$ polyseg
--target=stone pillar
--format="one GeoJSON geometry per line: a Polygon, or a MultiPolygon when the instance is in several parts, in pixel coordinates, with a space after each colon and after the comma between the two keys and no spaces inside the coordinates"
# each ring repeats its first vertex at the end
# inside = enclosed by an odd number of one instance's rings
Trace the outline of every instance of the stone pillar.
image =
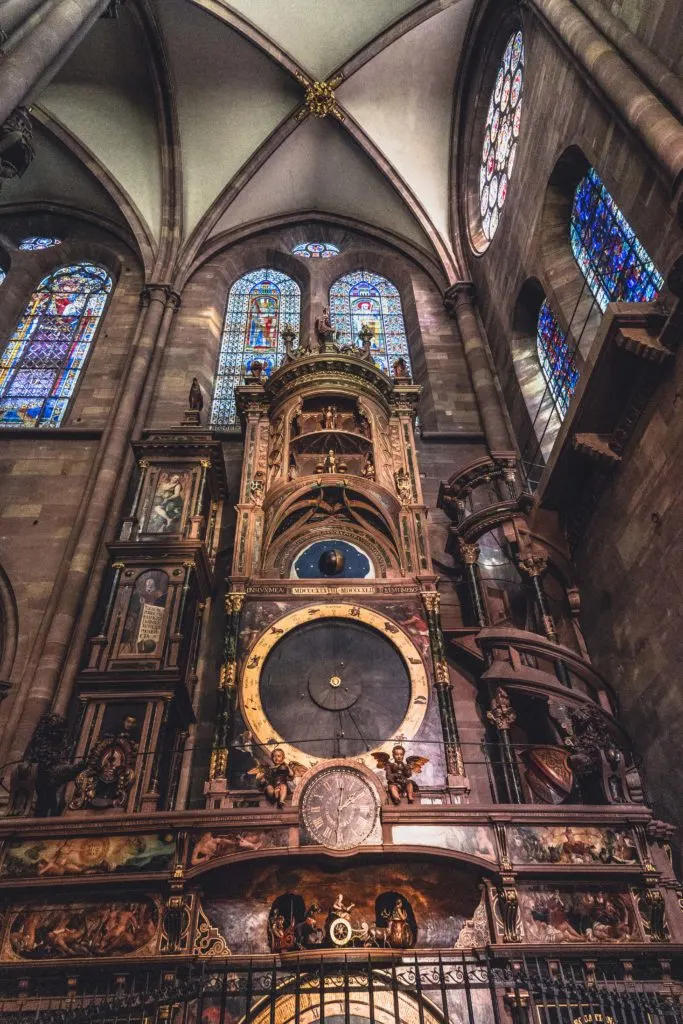
{"type": "Polygon", "coordinates": [[[204,788],[207,799],[207,807],[218,807],[226,797],[228,786],[228,765],[229,751],[233,736],[235,712],[237,701],[237,669],[238,637],[241,614],[245,596],[245,592],[231,592],[226,597],[226,606],[227,618],[224,648],[224,658],[219,677],[214,738],[209,770],[209,778],[204,788]]]}
{"type": "Polygon", "coordinates": [[[478,571],[478,561],[480,550],[479,545],[467,543],[460,537],[459,542],[459,552],[467,572],[470,595],[478,626],[484,628],[489,624],[486,610],[486,606],[481,589],[481,583],[478,571]]]}
{"type": "Polygon", "coordinates": [[[673,195],[677,190],[683,175],[683,126],[630,68],[616,50],[598,31],[572,0],[527,0],[527,5],[536,10],[569,49],[577,61],[600,88],[626,123],[640,138],[652,155],[667,178],[673,195]]]}
{"type": "Polygon", "coordinates": [[[648,82],[667,103],[679,119],[683,120],[683,80],[666,66],[638,37],[634,35],[622,21],[613,15],[601,0],[574,0],[575,4],[585,13],[600,31],[631,64],[643,79],[648,82]]]}
{"type": "Polygon", "coordinates": [[[33,29],[25,35],[0,63],[0,123],[4,122],[17,107],[28,104],[35,95],[60,68],[83,36],[108,5],[109,0],[61,0],[49,9],[33,29]]]}
{"type": "MultiPolygon", "coordinates": [[[[88,622],[84,612],[84,598],[91,571],[114,494],[126,459],[132,426],[170,296],[175,295],[166,284],[151,284],[144,292],[139,337],[122,386],[122,395],[107,433],[106,448],[99,463],[89,502],[64,573],[56,580],[54,590],[57,598],[47,630],[39,660],[31,679],[24,678],[4,734],[10,738],[11,749],[4,761],[12,761],[22,754],[42,713],[50,708],[78,620],[83,618],[82,629],[87,629],[88,622]]],[[[60,692],[59,706],[66,706],[70,689],[65,687],[60,692]]]]}
{"type": "Polygon", "coordinates": [[[508,453],[513,450],[500,398],[495,381],[487,341],[480,326],[477,316],[474,285],[470,282],[457,282],[445,292],[444,303],[447,310],[454,315],[458,326],[489,450],[491,454],[508,453]]]}
{"type": "Polygon", "coordinates": [[[6,0],[0,7],[0,34],[5,41],[10,39],[19,27],[25,23],[40,7],[47,6],[47,0],[6,0]]]}

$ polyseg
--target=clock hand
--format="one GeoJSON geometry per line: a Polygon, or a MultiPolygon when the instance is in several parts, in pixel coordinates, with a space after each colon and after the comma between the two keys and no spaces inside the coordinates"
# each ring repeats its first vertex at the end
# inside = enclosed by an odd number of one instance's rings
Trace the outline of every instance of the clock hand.
{"type": "Polygon", "coordinates": [[[337,809],[337,821],[335,835],[335,843],[339,842],[340,815],[342,807],[342,802],[344,791],[343,781],[342,780],[339,790],[339,799],[337,809]]]}

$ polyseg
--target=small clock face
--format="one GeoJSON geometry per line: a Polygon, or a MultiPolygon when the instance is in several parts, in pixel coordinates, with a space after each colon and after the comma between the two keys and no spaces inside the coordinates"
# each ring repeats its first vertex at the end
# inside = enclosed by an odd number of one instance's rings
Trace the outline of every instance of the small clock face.
{"type": "Polygon", "coordinates": [[[378,801],[371,786],[360,773],[351,769],[329,768],[318,773],[306,787],[301,800],[303,822],[308,835],[313,841],[334,849],[347,849],[361,844],[371,836],[378,819],[378,801]]]}

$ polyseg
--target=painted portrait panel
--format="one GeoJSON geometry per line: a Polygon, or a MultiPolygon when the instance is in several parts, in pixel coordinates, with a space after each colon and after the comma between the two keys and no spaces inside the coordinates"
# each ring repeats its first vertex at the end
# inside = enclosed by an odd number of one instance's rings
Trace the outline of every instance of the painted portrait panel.
{"type": "Polygon", "coordinates": [[[140,575],[135,582],[129,604],[119,646],[119,655],[152,655],[157,654],[162,635],[165,609],[169,581],[166,573],[160,570],[151,570],[140,575]]]}
{"type": "Polygon", "coordinates": [[[627,830],[617,830],[586,826],[540,826],[514,826],[507,829],[508,847],[511,860],[518,864],[616,864],[633,865],[638,864],[638,854],[632,834],[627,830]]]}
{"type": "Polygon", "coordinates": [[[0,864],[0,876],[8,878],[59,877],[123,872],[160,871],[167,869],[175,854],[175,840],[172,834],[112,836],[97,836],[70,838],[34,838],[26,840],[10,840],[5,844],[0,864]]]}
{"type": "Polygon", "coordinates": [[[580,890],[539,885],[533,889],[519,889],[519,904],[526,941],[544,943],[621,943],[641,940],[633,905],[629,894],[598,888],[580,890]]]}
{"type": "Polygon", "coordinates": [[[182,532],[185,505],[191,493],[191,472],[169,469],[161,472],[158,477],[145,530],[148,534],[178,534],[182,532]]]}

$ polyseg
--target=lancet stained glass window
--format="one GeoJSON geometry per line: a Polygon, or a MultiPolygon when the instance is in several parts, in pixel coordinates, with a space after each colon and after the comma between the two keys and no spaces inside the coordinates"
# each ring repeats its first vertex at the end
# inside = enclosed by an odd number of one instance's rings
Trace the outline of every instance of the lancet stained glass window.
{"type": "Polygon", "coordinates": [[[278,365],[284,351],[281,330],[289,323],[298,334],[300,321],[300,290],[296,282],[282,272],[265,268],[247,274],[234,283],[230,291],[223,329],[211,418],[212,426],[231,427],[237,422],[234,390],[255,361],[261,362],[265,376],[269,376],[278,365]]]}
{"type": "Polygon", "coordinates": [[[5,270],[4,270],[0,268],[0,286],[5,280],[7,275],[5,270]]]}
{"type": "Polygon", "coordinates": [[[292,254],[306,258],[331,258],[340,254],[340,249],[335,245],[330,243],[314,242],[302,243],[294,247],[292,254]]]}
{"type": "Polygon", "coordinates": [[[561,329],[553,312],[546,299],[542,305],[539,313],[537,329],[537,351],[542,371],[561,417],[565,416],[579,377],[575,362],[564,333],[561,329]]]}
{"type": "Polygon", "coordinates": [[[86,262],[62,267],[43,279],[33,294],[0,360],[0,427],[60,427],[88,354],[113,285],[112,279],[106,269],[86,262]]]}
{"type": "Polygon", "coordinates": [[[654,301],[664,283],[652,260],[594,169],[592,167],[578,185],[575,193],[570,225],[570,238],[573,254],[602,312],[610,301],[654,301]]]}
{"type": "Polygon", "coordinates": [[[332,324],[340,333],[340,343],[359,347],[358,334],[364,324],[374,332],[371,347],[372,356],[377,366],[386,373],[390,374],[394,363],[398,357],[404,358],[410,375],[410,359],[400,296],[396,287],[382,276],[366,271],[358,270],[340,277],[330,288],[330,315],[332,324]]]}
{"type": "Polygon", "coordinates": [[[53,247],[60,244],[61,240],[55,237],[47,236],[31,236],[22,240],[19,244],[18,249],[25,251],[37,251],[53,247]]]}
{"type": "Polygon", "coordinates": [[[491,240],[497,230],[500,214],[507,197],[509,182],[514,165],[521,121],[523,76],[525,58],[522,31],[517,31],[509,39],[497,74],[488,109],[482,153],[479,192],[482,229],[487,240],[491,240]]]}

